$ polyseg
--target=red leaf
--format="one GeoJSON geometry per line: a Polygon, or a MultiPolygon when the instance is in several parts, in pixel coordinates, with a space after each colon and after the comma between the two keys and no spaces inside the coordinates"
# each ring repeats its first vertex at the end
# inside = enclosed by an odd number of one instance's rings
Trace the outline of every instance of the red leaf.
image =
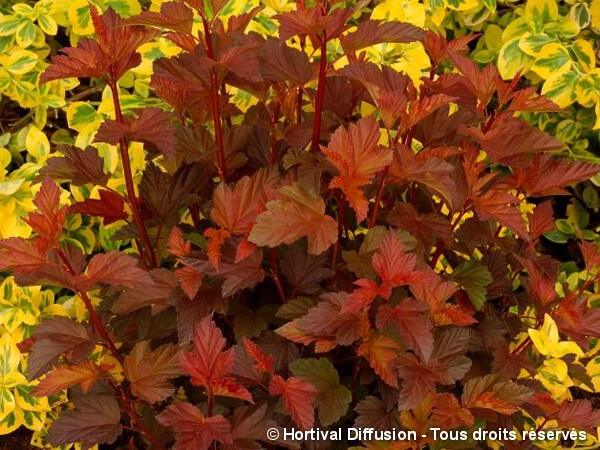
{"type": "Polygon", "coordinates": [[[291,82],[297,86],[303,86],[314,78],[313,69],[307,54],[297,49],[287,46],[284,41],[272,39],[268,39],[261,49],[260,58],[260,70],[262,77],[268,80],[278,82],[291,82]]]}
{"type": "Polygon", "coordinates": [[[43,267],[46,263],[46,258],[44,254],[35,243],[26,240],[22,238],[9,238],[0,240],[0,271],[12,270],[14,274],[33,272],[43,267]]]}
{"type": "Polygon", "coordinates": [[[476,139],[494,162],[516,168],[523,165],[524,155],[529,155],[534,153],[561,149],[566,145],[561,141],[547,133],[540,131],[524,121],[514,117],[512,111],[506,111],[497,115],[495,120],[485,133],[473,128],[468,128],[468,133],[476,139]]]}
{"type": "Polygon", "coordinates": [[[28,371],[27,375],[29,380],[37,378],[48,371],[51,366],[57,362],[59,356],[65,353],[70,355],[70,360],[74,362],[82,362],[89,352],[93,351],[94,345],[89,332],[85,325],[61,316],[56,316],[52,318],[44,320],[37,328],[34,333],[34,343],[28,361],[28,371]]]}
{"type": "Polygon", "coordinates": [[[181,288],[186,294],[190,300],[193,300],[202,284],[204,278],[204,274],[192,267],[183,266],[185,267],[180,268],[175,271],[175,274],[179,282],[181,288]]]}
{"type": "Polygon", "coordinates": [[[402,130],[407,130],[414,126],[443,106],[447,105],[451,102],[456,101],[458,97],[454,97],[444,94],[432,94],[432,95],[420,97],[418,100],[411,101],[408,112],[404,115],[402,125],[402,130]]]}
{"type": "Polygon", "coordinates": [[[36,194],[33,202],[39,212],[30,212],[25,220],[39,236],[36,242],[41,252],[45,252],[47,249],[56,247],[60,239],[62,229],[68,210],[67,206],[60,207],[60,190],[54,181],[47,177],[42,183],[40,191],[36,194]]]}
{"type": "Polygon", "coordinates": [[[379,295],[387,299],[391,294],[391,289],[380,287],[378,283],[372,280],[364,279],[360,279],[354,282],[354,284],[359,287],[356,289],[349,295],[340,312],[342,314],[348,314],[363,310],[369,306],[375,299],[379,295]]]}
{"type": "Polygon", "coordinates": [[[100,199],[87,199],[82,202],[75,203],[69,207],[69,213],[78,213],[101,217],[103,218],[103,224],[108,225],[117,221],[127,219],[128,215],[124,208],[125,203],[122,197],[111,191],[105,190],[100,190],[99,193],[100,199]]]}
{"type": "Polygon", "coordinates": [[[417,259],[415,254],[405,252],[402,242],[395,232],[390,230],[384,238],[380,245],[379,251],[373,256],[372,263],[373,267],[382,280],[383,284],[388,285],[393,288],[405,285],[409,285],[421,282],[429,277],[429,273],[415,270],[417,259]]]}
{"type": "Polygon", "coordinates": [[[350,205],[355,211],[359,222],[367,217],[368,201],[360,187],[367,184],[371,183],[374,175],[389,165],[392,160],[392,152],[379,146],[379,127],[372,115],[360,120],[355,124],[351,124],[347,130],[340,126],[332,136],[328,146],[322,147],[322,151],[338,170],[340,174],[332,179],[330,188],[340,187],[347,198],[350,205]]]}
{"type": "Polygon", "coordinates": [[[560,331],[568,336],[583,347],[587,349],[589,345],[588,338],[591,337],[596,338],[600,337],[600,309],[596,308],[590,308],[588,305],[588,299],[585,296],[561,301],[553,316],[560,331]]]}
{"type": "Polygon", "coordinates": [[[64,157],[53,157],[48,159],[45,166],[40,169],[40,175],[47,176],[57,180],[68,180],[74,185],[80,186],[89,183],[105,186],[110,176],[110,174],[104,172],[103,166],[104,162],[103,158],[99,156],[98,151],[95,147],[89,146],[84,150],[74,146],[66,145],[58,145],[56,150],[64,155],[64,157]]]}
{"type": "Polygon", "coordinates": [[[307,237],[308,243],[308,253],[317,255],[325,251],[337,240],[337,223],[333,218],[325,214],[325,202],[321,197],[315,198],[311,196],[297,184],[290,186],[285,186],[278,191],[280,199],[267,202],[267,210],[258,216],[250,234],[248,240],[260,246],[276,247],[281,244],[290,244],[303,237],[307,237]]]}
{"type": "Polygon", "coordinates": [[[273,374],[273,355],[265,355],[255,343],[244,336],[243,341],[244,348],[246,352],[255,362],[254,368],[266,373],[273,374]]]}
{"type": "Polygon", "coordinates": [[[431,276],[429,272],[422,272],[415,270],[416,260],[416,254],[405,253],[402,242],[394,232],[388,232],[381,243],[378,252],[372,257],[372,265],[382,281],[380,285],[372,280],[360,279],[354,283],[360,288],[353,290],[342,308],[341,313],[352,313],[363,309],[372,303],[376,296],[379,295],[386,299],[390,297],[392,288],[420,283],[431,276]]]}
{"type": "Polygon", "coordinates": [[[320,282],[330,278],[335,272],[325,266],[328,264],[326,255],[315,256],[309,255],[297,247],[294,247],[286,252],[280,264],[281,271],[292,288],[297,291],[306,294],[312,294],[318,291],[320,287],[320,282]]]}
{"type": "Polygon", "coordinates": [[[528,213],[530,233],[532,241],[533,240],[537,239],[545,233],[554,229],[554,215],[551,201],[548,200],[536,206],[533,213],[528,213]]]}
{"type": "Polygon", "coordinates": [[[489,190],[483,194],[475,197],[473,200],[475,207],[475,211],[481,220],[495,220],[505,227],[510,229],[518,235],[526,240],[530,240],[529,235],[526,230],[524,221],[518,208],[515,206],[519,200],[512,195],[506,192],[498,190],[489,190]]]}
{"type": "Polygon", "coordinates": [[[172,427],[175,433],[175,443],[172,448],[174,450],[207,450],[211,445],[215,441],[225,444],[231,444],[233,441],[231,435],[231,427],[230,422],[221,415],[217,415],[210,417],[205,417],[198,408],[189,403],[175,403],[166,407],[156,418],[160,424],[166,427],[172,427]]]}
{"type": "Polygon", "coordinates": [[[274,375],[269,384],[269,393],[272,395],[282,395],[284,406],[298,427],[303,430],[307,430],[313,427],[314,423],[314,409],[312,404],[317,395],[317,391],[313,385],[308,382],[297,377],[291,377],[285,380],[279,375],[274,375]]]}
{"type": "Polygon", "coordinates": [[[394,156],[393,161],[390,167],[390,173],[392,180],[402,186],[408,182],[412,181],[425,186],[435,194],[441,196],[445,201],[449,207],[453,207],[457,190],[451,175],[454,169],[452,165],[441,159],[424,155],[414,155],[413,151],[405,146],[398,146],[394,156]]]}
{"type": "Polygon", "coordinates": [[[425,250],[428,252],[435,243],[437,238],[442,239],[447,244],[452,242],[452,235],[449,221],[444,217],[438,214],[419,214],[412,204],[408,203],[397,203],[393,209],[387,217],[388,223],[406,230],[418,239],[425,250]]]}
{"type": "Polygon", "coordinates": [[[49,81],[63,78],[78,77],[102,78],[109,69],[110,64],[98,43],[92,39],[84,38],[79,41],[76,47],[69,47],[61,49],[62,55],[56,55],[51,57],[51,63],[42,74],[40,77],[40,85],[49,81]]]}
{"type": "Polygon", "coordinates": [[[227,229],[222,229],[208,228],[204,233],[204,235],[207,239],[207,252],[208,258],[210,262],[213,266],[218,273],[221,259],[221,248],[229,237],[232,235],[227,229]]]}
{"type": "Polygon", "coordinates": [[[377,328],[382,330],[390,325],[394,327],[406,341],[410,349],[414,350],[422,360],[427,361],[432,354],[434,341],[432,331],[433,325],[429,317],[429,309],[426,305],[415,299],[408,297],[402,300],[400,304],[392,308],[387,305],[383,305],[378,309],[376,318],[377,328]]]}
{"type": "Polygon", "coordinates": [[[346,24],[347,20],[355,13],[355,9],[345,8],[339,8],[331,11],[327,14],[323,14],[320,7],[317,6],[305,9],[299,9],[274,16],[274,18],[280,22],[279,31],[279,36],[281,40],[286,40],[293,36],[305,37],[310,36],[315,37],[325,31],[328,40],[336,38],[348,27],[346,24]]]}
{"type": "Polygon", "coordinates": [[[595,242],[583,241],[579,243],[579,245],[585,264],[587,270],[591,272],[596,268],[600,267],[600,250],[598,246],[595,242]]]}
{"type": "Polygon", "coordinates": [[[172,227],[168,240],[167,247],[170,253],[178,258],[182,258],[186,256],[190,253],[191,249],[191,243],[184,240],[182,230],[178,227],[172,227]]]}
{"type": "Polygon", "coordinates": [[[157,31],[141,26],[126,26],[111,6],[101,16],[94,6],[90,6],[90,12],[97,36],[97,42],[90,39],[83,39],[79,41],[77,47],[63,49],[64,55],[54,56],[50,65],[39,79],[41,83],[61,78],[76,77],[85,77],[104,78],[114,83],[128,70],[138,65],[141,61],[141,56],[134,51],[140,46],[158,35],[157,31]]]}
{"type": "Polygon", "coordinates": [[[594,409],[590,400],[575,400],[571,402],[566,401],[562,403],[560,410],[556,416],[556,418],[561,427],[582,429],[591,434],[595,434],[595,430],[600,424],[600,409],[594,409]]]}
{"type": "Polygon", "coordinates": [[[462,398],[462,402],[465,407],[472,408],[486,409],[506,415],[511,415],[519,410],[519,406],[529,398],[534,393],[529,389],[511,381],[501,381],[497,374],[491,374],[481,377],[476,377],[471,379],[465,383],[462,398]]]}
{"type": "Polygon", "coordinates": [[[224,352],[226,341],[222,334],[210,317],[206,317],[197,324],[194,334],[194,351],[180,353],[180,364],[184,371],[191,376],[192,384],[203,387],[211,394],[240,398],[252,403],[252,397],[248,391],[234,382],[231,378],[227,376],[233,367],[234,361],[234,352],[232,348],[224,352]]]}
{"type": "Polygon", "coordinates": [[[75,405],[74,409],[67,409],[62,411],[58,419],[52,422],[48,433],[45,439],[47,443],[53,446],[71,445],[76,440],[80,442],[82,448],[91,448],[99,444],[113,444],[123,430],[120,423],[121,415],[118,402],[114,396],[103,394],[98,395],[89,394],[87,395],[72,396],[72,400],[75,405]]]}
{"type": "Polygon", "coordinates": [[[530,289],[541,302],[543,306],[555,300],[556,296],[555,282],[558,270],[559,262],[548,256],[541,256],[539,257],[531,257],[527,258],[521,257],[517,257],[520,262],[527,271],[530,278],[530,289]]]}
{"type": "Polygon", "coordinates": [[[414,408],[420,404],[430,393],[435,392],[434,383],[440,381],[435,371],[423,363],[414,355],[410,353],[405,353],[398,358],[395,362],[395,366],[399,377],[403,380],[398,402],[398,409],[405,410],[414,408]]]}
{"type": "Polygon", "coordinates": [[[166,344],[150,351],[149,341],[141,341],[136,344],[131,351],[125,358],[123,365],[123,373],[125,377],[131,384],[131,390],[134,395],[150,403],[154,403],[165,399],[171,395],[175,390],[168,380],[170,378],[175,378],[183,374],[178,361],[179,348],[172,344],[166,344]]]}
{"type": "Polygon", "coordinates": [[[417,299],[429,305],[430,310],[436,325],[447,325],[452,324],[460,326],[467,326],[478,322],[472,316],[472,314],[459,305],[449,304],[447,301],[456,293],[457,289],[456,284],[449,282],[443,282],[439,279],[411,286],[411,290],[417,299]]]}
{"type": "Polygon", "coordinates": [[[566,159],[555,159],[551,154],[542,154],[535,157],[532,164],[527,167],[517,170],[507,181],[508,184],[524,192],[528,195],[536,197],[551,195],[563,195],[568,193],[565,187],[588,179],[600,172],[600,165],[586,162],[576,161],[570,161],[566,159]]]}
{"type": "Polygon", "coordinates": [[[133,141],[137,141],[145,144],[147,150],[161,153],[169,159],[174,158],[176,140],[175,133],[176,129],[171,122],[173,116],[159,108],[153,107],[149,107],[144,109],[134,111],[138,117],[126,116],[123,117],[123,122],[119,122],[115,120],[105,120],[101,125],[95,137],[95,142],[104,142],[115,145],[123,138],[126,142],[133,141]]]}
{"type": "Polygon", "coordinates": [[[482,70],[475,62],[449,48],[448,53],[454,65],[465,77],[467,81],[467,86],[472,93],[478,98],[481,106],[486,107],[496,90],[496,86],[495,82],[499,77],[498,70],[494,64],[487,64],[482,70]]]}
{"type": "Polygon", "coordinates": [[[53,370],[37,385],[32,393],[35,396],[48,396],[53,395],[61,391],[77,384],[81,385],[81,389],[84,393],[89,391],[96,382],[99,376],[98,372],[95,365],[92,361],[88,360],[81,365],[62,365],[57,367],[53,370]]]}
{"type": "Polygon", "coordinates": [[[160,12],[144,11],[140,14],[129,18],[124,21],[126,24],[155,26],[180,33],[191,34],[193,22],[193,12],[181,2],[170,1],[161,4],[160,12]]]}
{"type": "Polygon", "coordinates": [[[242,177],[233,188],[222,182],[215,190],[213,199],[214,205],[211,215],[216,224],[234,234],[245,236],[249,234],[259,214],[265,210],[265,206],[278,179],[276,170],[261,169],[250,177],[242,177]]]}
{"type": "Polygon", "coordinates": [[[515,92],[511,97],[511,101],[508,109],[512,111],[531,112],[558,112],[562,110],[558,105],[548,98],[542,95],[539,95],[533,87],[528,87],[515,92]]]}
{"type": "Polygon", "coordinates": [[[364,48],[383,43],[407,43],[421,40],[424,36],[424,31],[420,28],[408,23],[396,21],[365,20],[358,23],[356,30],[340,37],[340,40],[345,53],[353,53],[364,48]]]}
{"type": "Polygon", "coordinates": [[[78,284],[82,290],[89,290],[94,284],[104,283],[116,286],[121,286],[131,288],[139,287],[147,284],[151,284],[152,280],[149,274],[138,266],[138,260],[133,257],[119,251],[110,251],[110,252],[94,255],[87,267],[87,274],[79,277],[78,284]]]}
{"type": "Polygon", "coordinates": [[[457,399],[454,395],[447,393],[442,394],[436,394],[434,401],[434,411],[431,418],[432,421],[435,426],[444,429],[453,429],[463,425],[468,427],[472,427],[474,423],[474,418],[472,414],[468,409],[461,407],[457,399]]]}

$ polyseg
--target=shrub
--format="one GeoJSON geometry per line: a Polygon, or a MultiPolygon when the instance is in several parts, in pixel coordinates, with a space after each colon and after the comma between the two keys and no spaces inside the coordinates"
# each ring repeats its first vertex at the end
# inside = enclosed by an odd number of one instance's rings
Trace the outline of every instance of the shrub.
{"type": "MultiPolygon", "coordinates": [[[[278,38],[247,31],[257,9],[222,20],[224,2],[164,2],[159,9],[122,18],[112,9],[90,9],[95,38],[83,38],[54,58],[40,78],[45,85],[72,78],[93,78],[106,85],[98,111],[86,104],[71,105],[70,126],[80,133],[76,141],[55,146],[37,179],[42,183],[26,222],[35,233],[0,241],[0,270],[11,271],[17,285],[55,285],[60,304],[72,314],[46,318],[18,349],[9,333],[2,339],[3,399],[21,382],[36,397],[48,397],[55,414],[40,435],[49,445],[121,443],[188,449],[269,445],[266,429],[352,426],[417,431],[418,440],[406,446],[441,446],[428,429],[538,431],[558,427],[589,432],[580,444],[593,442],[600,415],[585,393],[599,390],[597,347],[600,317],[595,303],[600,253],[574,200],[570,231],[579,242],[583,265],[561,265],[544,244],[544,234],[556,233],[551,195],[569,195],[567,188],[600,172],[598,165],[554,157],[565,143],[523,121],[515,114],[555,112],[558,106],[515,79],[503,82],[493,64],[481,68],[466,56],[471,36],[450,40],[407,23],[374,19],[362,3],[304,6],[276,15],[278,38]],[[416,82],[392,65],[375,65],[367,57],[380,43],[426,54],[431,62],[429,74],[416,82]],[[169,54],[155,58],[147,87],[128,78],[142,61],[139,48],[160,41],[169,54]],[[85,220],[99,238],[89,247],[75,232],[85,220]],[[66,388],[69,403],[56,413],[66,388]],[[74,201],[68,201],[63,189],[71,189],[74,201]]],[[[16,402],[2,410],[2,424],[28,409],[16,402]]],[[[18,310],[13,296],[3,302],[18,310]]]]}

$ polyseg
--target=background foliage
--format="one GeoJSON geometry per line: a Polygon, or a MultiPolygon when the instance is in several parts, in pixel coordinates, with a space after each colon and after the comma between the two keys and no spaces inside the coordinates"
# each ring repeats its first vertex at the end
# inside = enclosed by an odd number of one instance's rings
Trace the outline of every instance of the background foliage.
{"type": "MultiPolygon", "coordinates": [[[[536,429],[571,426],[588,430],[588,440],[575,443],[584,448],[597,442],[598,413],[589,394],[600,390],[600,357],[598,357],[598,171],[585,163],[598,163],[600,71],[597,67],[600,2],[390,1],[368,3],[350,20],[346,35],[355,31],[358,18],[405,22],[457,39],[455,49],[470,53],[478,63],[495,65],[504,81],[522,74],[518,87],[531,86],[563,107],[514,107],[520,117],[568,145],[548,141],[548,148],[539,148],[583,165],[555,166],[545,159],[536,176],[551,168],[556,172],[576,172],[549,186],[527,185],[523,180],[531,171],[507,186],[495,185],[485,177],[492,173],[515,174],[522,168],[475,132],[470,136],[489,153],[484,163],[471,153],[470,164],[480,184],[469,188],[479,197],[490,200],[500,188],[504,195],[496,206],[476,201],[468,208],[453,210],[454,192],[414,173],[447,177],[456,156],[437,149],[428,158],[438,171],[422,168],[417,158],[406,174],[387,160],[363,169],[364,182],[340,155],[333,133],[339,126],[355,123],[347,134],[336,130],[338,143],[376,133],[382,146],[396,139],[416,152],[442,146],[419,133],[416,123],[394,136],[396,119],[382,117],[379,127],[362,118],[386,110],[373,75],[343,72],[343,67],[364,60],[407,74],[423,96],[409,99],[414,115],[420,104],[427,114],[452,101],[464,125],[480,124],[485,133],[494,129],[489,118],[503,115],[500,93],[462,98],[450,83],[427,86],[443,72],[485,77],[457,56],[436,59],[434,41],[382,38],[354,50],[337,37],[327,39],[330,71],[345,76],[356,93],[355,104],[337,108],[325,93],[323,149],[320,159],[308,160],[298,150],[311,139],[320,80],[318,79],[322,48],[319,48],[319,28],[291,40],[288,48],[269,47],[297,63],[295,78],[288,67],[262,69],[260,82],[234,56],[228,66],[224,55],[218,75],[226,86],[221,101],[231,179],[236,185],[190,185],[198,180],[225,175],[206,168],[223,166],[211,141],[218,134],[207,102],[203,108],[186,104],[164,94],[169,77],[158,60],[183,54],[186,40],[150,32],[138,48],[142,61],[118,78],[119,103],[113,89],[81,69],[39,82],[52,54],[96,35],[88,1],[3,2],[0,6],[0,238],[35,238],[39,244],[40,226],[28,214],[43,211],[39,204],[47,197],[57,201],[51,217],[58,218],[59,205],[73,205],[64,217],[59,242],[76,255],[125,255],[147,246],[124,203],[137,204],[127,195],[129,169],[146,207],[142,210],[155,256],[142,252],[142,266],[164,268],[142,273],[129,259],[118,260],[132,272],[127,280],[49,287],[19,287],[7,265],[0,288],[0,433],[7,434],[23,426],[33,431],[32,443],[41,446],[63,408],[61,427],[48,441],[69,446],[69,414],[65,406],[90,414],[97,406],[73,388],[68,399],[64,389],[76,384],[85,392],[100,377],[106,381],[91,392],[102,400],[108,432],[99,437],[91,432],[83,446],[114,440],[121,431],[119,407],[135,430],[144,430],[138,444],[151,435],[166,443],[173,433],[182,447],[186,430],[178,429],[177,415],[213,428],[212,439],[227,441],[218,427],[233,427],[233,446],[255,424],[253,442],[270,425],[372,425],[370,417],[376,417],[378,426],[415,429],[440,423],[448,428],[475,427],[485,423],[536,429]],[[262,235],[255,210],[244,223],[226,205],[241,206],[253,182],[270,201],[270,208],[307,208],[343,239],[325,255],[326,246],[316,236],[289,235],[289,230],[278,238],[265,215],[262,235]],[[126,133],[131,169],[124,168],[119,129],[110,129],[122,112],[128,117],[174,109],[190,135],[178,135],[176,141],[126,133]],[[440,368],[418,366],[452,338],[464,344],[453,356],[457,372],[449,380],[420,380],[431,392],[411,392],[400,368],[390,368],[390,360],[402,354],[404,368],[416,363],[424,378],[440,368]],[[31,372],[28,363],[36,328],[38,346],[58,329],[78,322],[74,333],[82,339],[44,380],[36,380],[55,363],[31,372]],[[437,294],[438,311],[414,280],[393,281],[392,262],[430,264],[448,295],[437,294]],[[205,343],[225,362],[236,355],[234,373],[216,381],[227,386],[233,403],[204,394],[217,386],[197,372],[205,343]],[[372,307],[371,316],[351,322],[362,334],[347,345],[341,332],[312,322],[327,309],[347,316],[372,307]],[[102,338],[86,339],[90,304],[109,320],[114,339],[125,351],[124,361],[101,345],[102,338]],[[59,153],[76,165],[71,145],[85,149],[90,161],[102,158],[94,177],[67,170],[55,158],[59,153]],[[390,208],[371,220],[378,184],[391,171],[392,182],[382,196],[390,208]],[[164,303],[170,282],[200,304],[191,310],[179,299],[164,303]],[[293,173],[286,181],[257,168],[275,162],[293,173]],[[215,311],[216,322],[204,319],[193,337],[193,323],[183,323],[176,316],[200,317],[215,311]],[[43,173],[59,180],[72,180],[54,191],[49,182],[36,201],[43,173]],[[178,210],[170,210],[150,193],[172,185],[169,199],[178,210]],[[316,420],[311,411],[297,409],[294,394],[313,399],[316,420]],[[242,276],[233,268],[242,250],[251,256],[242,276]],[[153,419],[152,406],[169,398],[172,406],[158,407],[160,424],[171,428],[171,435],[153,419]],[[118,401],[105,390],[111,383],[126,387],[118,401]],[[180,345],[195,341],[195,350],[179,351],[170,341],[177,334],[180,345]],[[138,378],[145,370],[156,377],[150,384],[159,384],[152,390],[138,378]],[[438,104],[424,107],[419,98],[431,98],[439,90],[438,104]],[[355,307],[343,306],[348,300],[343,292],[355,292],[355,307]],[[166,381],[186,373],[192,384],[166,381]],[[311,182],[310,177],[334,179],[330,185],[311,182]],[[120,291],[146,288],[138,298],[120,291]],[[252,372],[254,380],[240,381],[240,372],[252,372]],[[387,197],[405,199],[395,210],[387,197]],[[158,375],[144,360],[166,369],[158,375]],[[290,186],[296,176],[302,184],[302,191],[290,186]],[[268,391],[257,394],[256,384],[267,384],[268,391]],[[250,127],[259,122],[268,138],[250,127]],[[485,362],[472,367],[466,360],[480,358],[485,362]],[[93,364],[82,363],[81,355],[89,353],[93,364]],[[305,129],[290,126],[295,121],[310,125],[305,129]],[[406,325],[404,314],[421,325],[406,325]],[[433,238],[418,233],[425,225],[433,238]],[[471,393],[459,395],[449,385],[471,393]],[[460,38],[478,32],[474,40],[460,38]]],[[[295,11],[301,3],[280,1],[222,3],[218,17],[224,22],[263,6],[249,18],[246,33],[281,37],[282,29],[276,14],[295,11]]],[[[156,25],[162,2],[98,1],[92,3],[102,11],[112,8],[122,17],[138,17],[133,23],[156,25]]],[[[196,6],[190,26],[193,35],[205,33],[200,11],[196,6]]],[[[537,447],[560,448],[560,441],[536,442],[537,447]]],[[[186,30],[185,12],[174,32],[186,30]]],[[[522,127],[516,134],[520,140],[529,131],[522,127]]]]}

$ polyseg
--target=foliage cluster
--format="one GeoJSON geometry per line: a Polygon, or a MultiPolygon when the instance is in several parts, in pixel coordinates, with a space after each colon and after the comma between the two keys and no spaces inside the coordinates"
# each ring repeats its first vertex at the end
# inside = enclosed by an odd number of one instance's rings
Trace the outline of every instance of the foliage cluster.
{"type": "MultiPolygon", "coordinates": [[[[0,433],[25,425],[35,431],[34,442],[59,446],[113,443],[180,449],[268,447],[268,427],[367,427],[414,430],[420,436],[430,428],[542,430],[558,427],[587,431],[579,446],[596,444],[600,413],[586,395],[600,390],[599,246],[585,206],[592,185],[566,189],[600,173],[599,165],[557,157],[565,143],[523,120],[558,113],[558,106],[524,85],[500,63],[480,67],[467,56],[475,40],[456,29],[452,40],[394,18],[444,22],[472,16],[467,25],[477,27],[476,11],[497,11],[491,3],[439,7],[404,2],[401,9],[359,2],[276,4],[247,10],[221,0],[155,3],[145,12],[134,2],[97,2],[102,9],[80,2],[21,4],[0,18],[1,42],[8,50],[0,68],[1,92],[32,111],[33,124],[3,138],[0,204],[7,221],[0,224],[0,271],[12,272],[3,282],[0,301],[0,433]],[[43,35],[57,35],[58,25],[69,28],[69,43],[47,68],[43,60],[52,49],[43,35]],[[50,136],[43,132],[48,107],[63,107],[67,124],[50,136]],[[572,244],[578,260],[559,261],[548,241],[572,244]],[[65,92],[77,87],[79,78],[91,81],[65,104],[65,92]]],[[[548,2],[524,7],[547,33],[563,24],[548,2]]],[[[447,447],[429,436],[416,442],[392,444],[394,448],[447,447]]],[[[478,40],[474,57],[491,61],[494,57],[478,40]]],[[[561,441],[539,442],[534,445],[560,448],[561,441]]],[[[280,441],[275,444],[297,448],[301,443],[280,441]]],[[[377,442],[355,442],[368,448],[379,448],[377,442]]],[[[531,442],[509,443],[524,448],[531,442]]]]}

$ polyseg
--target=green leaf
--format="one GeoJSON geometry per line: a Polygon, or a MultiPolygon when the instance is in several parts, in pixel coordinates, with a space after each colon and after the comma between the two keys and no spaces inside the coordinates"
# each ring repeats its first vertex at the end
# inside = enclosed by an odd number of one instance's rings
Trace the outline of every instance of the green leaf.
{"type": "Polygon", "coordinates": [[[575,56],[578,63],[585,72],[589,72],[593,70],[596,65],[596,60],[594,50],[591,44],[587,41],[583,39],[578,39],[572,44],[571,49],[575,56]]]}
{"type": "Polygon", "coordinates": [[[541,31],[546,23],[556,20],[559,16],[557,2],[554,0],[528,0],[525,7],[525,19],[537,33],[541,31]]]}
{"type": "Polygon", "coordinates": [[[20,21],[17,17],[10,15],[0,16],[0,36],[9,36],[15,33],[19,25],[20,21]]]}
{"type": "Polygon", "coordinates": [[[53,36],[57,34],[58,28],[56,21],[51,17],[47,15],[42,15],[38,17],[37,22],[39,26],[45,34],[53,36]]]}
{"type": "Polygon", "coordinates": [[[544,94],[561,107],[564,108],[575,102],[576,98],[576,87],[580,77],[577,73],[570,71],[565,72],[554,75],[547,79],[542,88],[542,94],[544,94]]]}
{"type": "Polygon", "coordinates": [[[505,43],[500,50],[497,64],[500,75],[504,79],[512,79],[519,70],[526,72],[533,62],[533,58],[523,52],[519,46],[520,36],[505,43]]]}
{"type": "Polygon", "coordinates": [[[493,280],[492,275],[486,267],[475,259],[464,262],[454,269],[451,276],[467,293],[472,303],[477,310],[481,310],[485,302],[486,288],[493,280]]]}
{"type": "Polygon", "coordinates": [[[571,67],[572,61],[568,51],[565,47],[557,43],[550,43],[543,47],[530,69],[542,78],[547,79],[554,75],[568,71],[571,67]]]}
{"type": "Polygon", "coordinates": [[[578,24],[578,26],[582,29],[586,28],[590,24],[591,20],[591,16],[588,5],[585,3],[577,3],[570,8],[569,17],[578,24]]]}
{"type": "Polygon", "coordinates": [[[38,61],[38,55],[33,52],[25,50],[21,50],[14,53],[10,56],[5,66],[6,70],[16,75],[21,75],[26,73],[30,71],[34,68],[38,61]]]}
{"type": "Polygon", "coordinates": [[[519,43],[519,48],[528,55],[533,57],[537,57],[541,51],[544,46],[550,43],[557,42],[557,39],[553,36],[543,33],[534,34],[527,32],[520,38],[519,43]]]}
{"type": "Polygon", "coordinates": [[[600,73],[591,73],[587,74],[583,74],[577,82],[575,89],[575,94],[578,102],[585,107],[590,107],[597,103],[599,99],[600,89],[600,73]]]}
{"type": "Polygon", "coordinates": [[[40,130],[35,126],[31,126],[26,136],[25,142],[26,148],[29,154],[37,160],[38,160],[49,154],[50,150],[50,144],[47,136],[40,130]]]}
{"type": "Polygon", "coordinates": [[[323,426],[329,426],[336,422],[346,414],[349,404],[352,400],[352,394],[350,390],[339,383],[339,374],[331,362],[325,358],[298,359],[290,364],[290,369],[294,375],[312,384],[317,390],[317,396],[315,401],[315,405],[318,410],[318,416],[320,421],[323,426]]]}
{"type": "Polygon", "coordinates": [[[4,68],[0,67],[0,92],[4,90],[9,87],[12,81],[12,78],[10,74],[4,68]]]}
{"type": "Polygon", "coordinates": [[[35,41],[36,33],[36,27],[32,21],[28,20],[22,20],[18,26],[16,32],[15,36],[17,45],[23,48],[27,48],[35,41]]]}

